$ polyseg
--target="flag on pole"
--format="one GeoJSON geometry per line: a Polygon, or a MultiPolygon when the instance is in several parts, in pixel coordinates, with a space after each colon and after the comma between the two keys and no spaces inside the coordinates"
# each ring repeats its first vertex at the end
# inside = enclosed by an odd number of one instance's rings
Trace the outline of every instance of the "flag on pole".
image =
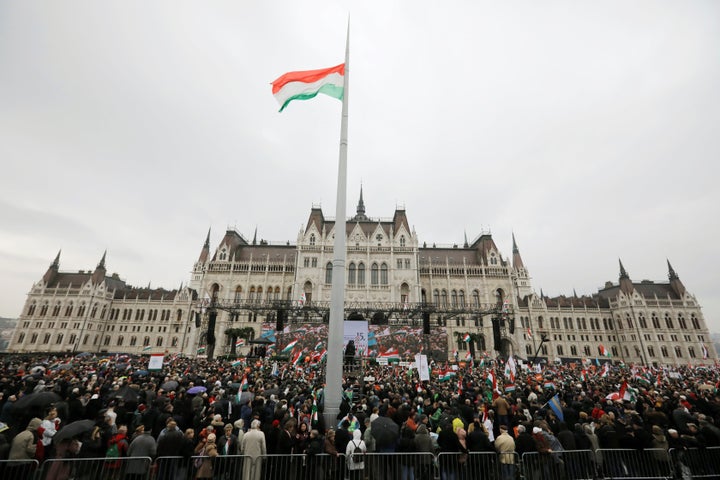
{"type": "Polygon", "coordinates": [[[604,345],[600,344],[599,348],[602,356],[609,357],[611,356],[609,351],[604,345]]]}
{"type": "Polygon", "coordinates": [[[703,359],[707,359],[709,355],[708,349],[706,347],[704,343],[700,345],[702,350],[703,359]]]}
{"type": "Polygon", "coordinates": [[[298,302],[300,306],[303,306],[306,301],[306,296],[304,292],[300,295],[299,302],[298,302]]]}
{"type": "Polygon", "coordinates": [[[316,399],[314,395],[313,396],[313,401],[311,413],[311,426],[315,427],[318,423],[319,419],[318,418],[318,409],[316,399]]]}
{"type": "Polygon", "coordinates": [[[287,344],[285,348],[282,351],[282,353],[287,353],[293,350],[293,348],[297,345],[298,341],[297,339],[296,339],[287,344]]]}
{"type": "Polygon", "coordinates": [[[532,340],[533,336],[531,332],[531,330],[528,326],[527,331],[527,335],[530,340],[531,338],[532,340]]]}
{"type": "Polygon", "coordinates": [[[547,404],[551,409],[556,416],[560,421],[564,421],[564,417],[559,397],[559,393],[556,393],[548,402],[547,404]]]}
{"type": "Polygon", "coordinates": [[[153,348],[151,346],[148,346],[144,347],[142,351],[149,351],[153,348]]]}
{"type": "Polygon", "coordinates": [[[314,348],[314,351],[321,351],[321,350],[323,346],[323,342],[321,341],[317,343],[314,348]]]}
{"type": "Polygon", "coordinates": [[[241,365],[242,364],[242,360],[241,359],[237,359],[231,363],[232,368],[233,367],[237,367],[241,365]]]}
{"type": "Polygon", "coordinates": [[[292,365],[296,366],[300,363],[302,354],[302,351],[298,350],[293,356],[291,361],[292,365]]]}
{"type": "Polygon", "coordinates": [[[204,346],[200,346],[197,350],[197,352],[198,354],[205,353],[206,349],[206,347],[204,346]]]}
{"type": "Polygon", "coordinates": [[[472,361],[473,358],[471,353],[472,352],[468,351],[465,356],[465,360],[468,361],[472,361]]]}
{"type": "Polygon", "coordinates": [[[463,341],[467,343],[468,342],[470,342],[471,338],[470,334],[466,332],[462,338],[463,341]]]}
{"type": "Polygon", "coordinates": [[[236,348],[237,347],[240,347],[245,346],[246,342],[244,338],[238,338],[235,343],[236,348]]]}
{"type": "Polygon", "coordinates": [[[289,72],[281,76],[272,82],[272,92],[281,107],[281,113],[292,100],[305,100],[313,98],[320,93],[342,100],[344,93],[344,87],[345,63],[333,67],[314,70],[289,72]]]}

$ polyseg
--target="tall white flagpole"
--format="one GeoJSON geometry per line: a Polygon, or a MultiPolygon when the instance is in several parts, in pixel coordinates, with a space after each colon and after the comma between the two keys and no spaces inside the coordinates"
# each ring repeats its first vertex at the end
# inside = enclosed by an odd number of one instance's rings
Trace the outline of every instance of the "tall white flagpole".
{"type": "Polygon", "coordinates": [[[343,86],[343,95],[337,190],[333,267],[332,274],[330,314],[329,319],[327,356],[323,415],[326,428],[334,427],[337,422],[336,418],[339,413],[342,399],[343,346],[346,248],[346,211],[347,167],[347,143],[349,83],[349,17],[348,19],[343,86]]]}

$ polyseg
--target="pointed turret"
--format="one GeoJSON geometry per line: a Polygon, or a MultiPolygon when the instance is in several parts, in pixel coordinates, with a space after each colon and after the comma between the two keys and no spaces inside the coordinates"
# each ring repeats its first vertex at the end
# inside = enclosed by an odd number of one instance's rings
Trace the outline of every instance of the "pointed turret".
{"type": "Polygon", "coordinates": [[[43,277],[43,282],[47,285],[52,281],[59,270],[59,262],[61,250],[59,250],[53,262],[49,267],[43,277]]]}
{"type": "Polygon", "coordinates": [[[633,284],[628,274],[623,265],[621,260],[619,258],[619,263],[620,273],[619,277],[620,287],[621,291],[627,295],[629,295],[633,292],[634,288],[633,284]]]}
{"type": "Polygon", "coordinates": [[[464,248],[469,248],[469,242],[468,244],[467,233],[465,229],[464,234],[464,248]]]}
{"type": "Polygon", "coordinates": [[[514,235],[514,231],[512,234],[513,250],[513,267],[516,271],[525,268],[518,248],[516,242],[514,235]]]}
{"type": "Polygon", "coordinates": [[[256,225],[254,232],[253,240],[252,241],[252,245],[256,245],[257,243],[257,227],[256,225]]]}
{"type": "Polygon", "coordinates": [[[101,283],[105,279],[106,271],[105,263],[107,250],[105,251],[101,259],[92,275],[91,280],[93,285],[97,285],[101,283]]]}
{"type": "Polygon", "coordinates": [[[359,200],[356,209],[356,214],[352,220],[355,221],[365,221],[369,220],[365,213],[365,207],[363,197],[363,193],[362,184],[361,184],[359,200]]]}
{"type": "Polygon", "coordinates": [[[676,273],[668,260],[667,259],[668,273],[668,277],[670,281],[670,285],[671,287],[679,297],[682,297],[686,291],[686,289],[676,273]]]}
{"type": "Polygon", "coordinates": [[[210,235],[211,229],[209,228],[205,242],[198,260],[198,263],[206,263],[209,257],[210,249],[210,235]]]}

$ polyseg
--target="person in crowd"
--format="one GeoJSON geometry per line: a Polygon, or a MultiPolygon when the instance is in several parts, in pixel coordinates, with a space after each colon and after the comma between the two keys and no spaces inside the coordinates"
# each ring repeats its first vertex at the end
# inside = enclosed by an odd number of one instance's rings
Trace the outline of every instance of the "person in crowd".
{"type": "Polygon", "coordinates": [[[261,458],[267,455],[267,450],[265,434],[261,429],[261,424],[260,420],[256,419],[250,423],[250,428],[243,436],[240,447],[240,451],[242,455],[249,457],[251,461],[247,461],[243,463],[243,467],[242,480],[260,480],[262,477],[262,469],[261,458]]]}
{"type": "Polygon", "coordinates": [[[358,429],[352,432],[353,438],[347,443],[345,451],[346,464],[348,471],[348,476],[349,480],[363,480],[364,476],[365,462],[365,455],[367,451],[367,447],[362,439],[361,431],[358,429]]]}
{"type": "Polygon", "coordinates": [[[494,446],[499,455],[499,459],[501,471],[501,477],[509,479],[515,478],[515,471],[516,465],[514,451],[515,453],[515,441],[512,436],[509,435],[507,425],[501,424],[499,428],[500,434],[495,440],[494,446]]]}

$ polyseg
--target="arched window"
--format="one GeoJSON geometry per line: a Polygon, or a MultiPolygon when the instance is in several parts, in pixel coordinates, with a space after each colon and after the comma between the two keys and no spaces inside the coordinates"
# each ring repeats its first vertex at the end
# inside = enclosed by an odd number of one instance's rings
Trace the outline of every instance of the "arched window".
{"type": "Polygon", "coordinates": [[[163,343],[163,339],[162,337],[158,337],[156,341],[156,346],[158,347],[162,347],[163,343]]]}
{"type": "Polygon", "coordinates": [[[691,316],[691,322],[693,326],[693,328],[697,330],[701,328],[700,327],[699,321],[696,317],[694,313],[692,313],[691,316]]]}
{"type": "Polygon", "coordinates": [[[672,329],[674,328],[672,319],[668,313],[665,314],[665,319],[666,325],[668,329],[672,329]]]}
{"type": "Polygon", "coordinates": [[[354,262],[349,263],[348,272],[348,284],[353,285],[356,283],[356,266],[354,262]]]}
{"type": "Polygon", "coordinates": [[[237,303],[241,302],[242,298],[242,286],[237,286],[235,290],[234,301],[236,303],[237,303]]]}
{"type": "Polygon", "coordinates": [[[464,290],[460,290],[459,293],[459,305],[461,308],[465,308],[465,295],[464,290]]]}
{"type": "Polygon", "coordinates": [[[40,315],[41,317],[46,315],[48,310],[48,305],[46,301],[42,306],[39,313],[39,317],[40,315]]]}
{"type": "Polygon", "coordinates": [[[332,271],[333,267],[331,262],[326,263],[325,276],[325,283],[327,284],[331,284],[332,282],[332,271]]]}
{"type": "Polygon", "coordinates": [[[255,297],[255,287],[253,286],[251,286],[249,291],[248,300],[251,304],[254,301],[255,297]]]}
{"type": "Polygon", "coordinates": [[[474,308],[479,308],[480,306],[480,299],[479,292],[478,290],[474,290],[472,294],[473,300],[473,304],[474,308]]]}
{"type": "Polygon", "coordinates": [[[365,267],[364,263],[360,262],[358,265],[357,277],[357,281],[358,285],[365,285],[365,267]]]}
{"type": "Polygon", "coordinates": [[[539,316],[537,320],[538,324],[538,329],[543,329],[543,317],[541,316],[539,316]]]}
{"type": "MultiPolygon", "coordinates": [[[[25,333],[23,332],[21,332],[18,337],[16,341],[18,343],[22,343],[25,337],[25,333]]],[[[32,343],[34,343],[33,341],[32,343]]]]}
{"type": "Polygon", "coordinates": [[[683,356],[682,350],[680,346],[675,346],[675,353],[677,358],[682,358],[683,356]]]}
{"type": "Polygon", "coordinates": [[[564,355],[563,350],[563,346],[561,345],[557,345],[556,350],[557,348],[557,354],[560,355],[564,355]]]}
{"type": "Polygon", "coordinates": [[[177,347],[178,345],[178,337],[173,337],[171,342],[171,346],[173,347],[177,347]]]}
{"type": "Polygon", "coordinates": [[[260,303],[262,302],[263,290],[262,286],[258,286],[256,291],[255,302],[256,303],[260,303]]]}
{"type": "Polygon", "coordinates": [[[438,288],[433,291],[433,302],[434,304],[439,306],[440,304],[440,296],[438,288]]]}
{"type": "Polygon", "coordinates": [[[52,312],[52,316],[55,317],[56,317],[59,315],[61,307],[61,304],[58,302],[54,307],[52,312]]]}
{"type": "Polygon", "coordinates": [[[486,347],[486,343],[485,336],[480,334],[477,338],[476,345],[477,346],[476,350],[482,352],[483,352],[487,349],[486,347]]]}
{"type": "Polygon", "coordinates": [[[404,234],[403,236],[402,234],[400,237],[400,245],[401,247],[405,247],[406,243],[404,234]]]}
{"type": "Polygon", "coordinates": [[[663,357],[668,357],[668,351],[667,347],[663,345],[662,347],[661,345],[661,353],[663,357]]]}
{"type": "Polygon", "coordinates": [[[651,319],[653,326],[653,328],[658,329],[660,328],[660,323],[659,319],[655,313],[653,312],[651,315],[651,319]]]}
{"type": "Polygon", "coordinates": [[[644,314],[640,314],[638,318],[639,323],[641,328],[645,329],[646,327],[647,329],[647,323],[645,317],[642,315],[644,314]]]}
{"type": "Polygon", "coordinates": [[[380,276],[380,282],[383,286],[388,284],[388,267],[386,263],[382,263],[381,267],[380,276]]]}
{"type": "Polygon", "coordinates": [[[280,300],[281,291],[279,286],[278,288],[277,286],[275,287],[274,298],[276,300],[280,300]]]}
{"type": "Polygon", "coordinates": [[[32,316],[34,313],[36,309],[36,303],[34,300],[33,303],[29,306],[27,314],[28,316],[32,316]]]}
{"type": "Polygon", "coordinates": [[[457,291],[453,289],[451,292],[451,304],[453,308],[456,308],[458,304],[458,300],[457,291]]]}
{"type": "Polygon", "coordinates": [[[577,346],[575,345],[571,345],[570,349],[571,355],[576,356],[577,354],[577,346]]]}
{"type": "MultiPolygon", "coordinates": [[[[130,341],[129,345],[132,346],[136,346],[137,342],[137,338],[134,336],[133,335],[130,339],[130,341]]],[[[86,340],[87,342],[87,338],[86,336],[86,340]]]]}
{"type": "Polygon", "coordinates": [[[443,307],[447,307],[448,305],[448,293],[444,288],[441,292],[441,304],[443,307]]]}
{"type": "Polygon", "coordinates": [[[122,335],[118,337],[117,342],[117,346],[122,346],[124,341],[124,337],[122,335]]]}
{"type": "Polygon", "coordinates": [[[679,327],[684,330],[688,328],[687,327],[686,321],[681,312],[679,315],[678,313],[678,319],[679,327]]]}
{"type": "Polygon", "coordinates": [[[143,346],[149,346],[150,344],[150,338],[149,336],[145,336],[143,342],[143,346]]]}
{"type": "Polygon", "coordinates": [[[103,342],[103,346],[109,346],[110,344],[111,338],[108,334],[108,336],[105,336],[103,342]]]}
{"type": "Polygon", "coordinates": [[[315,234],[311,234],[309,238],[309,245],[314,246],[316,242],[316,239],[315,234]]]}
{"type": "Polygon", "coordinates": [[[371,285],[378,285],[378,280],[379,282],[378,276],[379,268],[377,264],[378,263],[373,263],[371,267],[371,285]]]}

